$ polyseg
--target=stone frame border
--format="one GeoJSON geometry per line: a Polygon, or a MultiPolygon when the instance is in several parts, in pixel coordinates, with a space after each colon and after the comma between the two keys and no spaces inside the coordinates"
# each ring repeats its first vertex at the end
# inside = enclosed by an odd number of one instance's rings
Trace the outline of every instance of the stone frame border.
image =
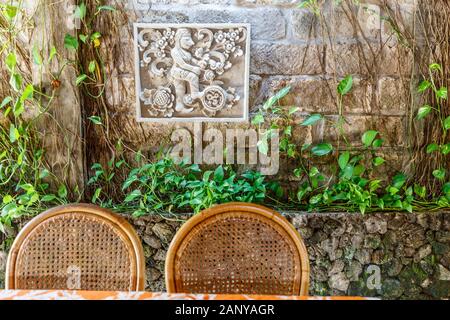
{"type": "Polygon", "coordinates": [[[178,24],[174,23],[145,23],[137,22],[133,24],[135,64],[135,80],[136,86],[135,90],[136,98],[136,119],[138,123],[165,123],[165,124],[181,122],[221,123],[231,122],[236,123],[249,123],[249,116],[250,109],[249,100],[250,73],[251,29],[251,24],[247,23],[182,23],[178,24]],[[141,112],[141,103],[139,97],[139,92],[141,91],[140,62],[140,58],[138,44],[138,28],[165,28],[172,25],[175,28],[196,28],[200,27],[209,28],[232,28],[243,27],[247,28],[248,36],[246,40],[245,65],[245,82],[244,87],[245,98],[243,99],[244,105],[244,113],[242,118],[215,118],[199,117],[185,118],[173,117],[169,119],[165,118],[143,118],[141,112]]]}

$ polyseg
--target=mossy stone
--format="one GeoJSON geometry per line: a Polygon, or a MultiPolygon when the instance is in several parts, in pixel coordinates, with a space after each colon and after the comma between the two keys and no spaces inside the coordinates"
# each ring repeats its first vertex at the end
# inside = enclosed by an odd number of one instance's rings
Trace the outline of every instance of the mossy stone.
{"type": "Polygon", "coordinates": [[[400,281],[399,281],[395,279],[387,279],[382,283],[382,287],[381,291],[383,298],[390,299],[397,299],[401,297],[405,291],[400,281]]]}
{"type": "Polygon", "coordinates": [[[405,285],[414,284],[419,285],[428,278],[428,274],[417,264],[413,264],[406,266],[401,273],[400,272],[399,278],[402,284],[405,285]]]}
{"type": "Polygon", "coordinates": [[[429,294],[434,298],[440,299],[445,298],[450,298],[450,281],[444,281],[436,280],[436,281],[432,283],[426,291],[429,294]]]}

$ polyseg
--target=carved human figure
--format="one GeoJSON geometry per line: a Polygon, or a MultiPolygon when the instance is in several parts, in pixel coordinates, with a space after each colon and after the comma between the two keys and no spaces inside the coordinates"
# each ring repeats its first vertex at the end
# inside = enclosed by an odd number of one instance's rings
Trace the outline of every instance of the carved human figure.
{"type": "Polygon", "coordinates": [[[201,74],[201,67],[194,65],[196,61],[189,51],[195,44],[192,38],[191,31],[182,27],[176,32],[175,39],[175,46],[171,51],[171,55],[174,61],[174,63],[170,71],[170,77],[172,78],[176,93],[176,106],[175,108],[177,112],[189,113],[194,109],[188,108],[185,106],[191,104],[201,96],[200,89],[199,78],[201,74]],[[189,94],[187,94],[187,83],[189,86],[189,94]]]}

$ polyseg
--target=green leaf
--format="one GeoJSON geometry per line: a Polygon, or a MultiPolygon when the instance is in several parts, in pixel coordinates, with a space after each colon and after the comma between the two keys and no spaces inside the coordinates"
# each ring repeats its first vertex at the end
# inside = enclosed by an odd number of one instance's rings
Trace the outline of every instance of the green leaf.
{"type": "Polygon", "coordinates": [[[353,77],[350,75],[346,77],[339,83],[338,88],[338,93],[342,96],[343,96],[349,93],[353,86],[353,77]]]}
{"type": "Polygon", "coordinates": [[[214,176],[214,180],[217,182],[222,182],[224,179],[224,175],[225,177],[223,166],[219,166],[215,171],[214,176]]]}
{"type": "Polygon", "coordinates": [[[13,197],[11,195],[7,195],[3,197],[3,204],[8,204],[12,202],[13,201],[13,197]]]}
{"type": "Polygon", "coordinates": [[[83,43],[87,43],[88,37],[87,35],[81,34],[80,33],[79,38],[83,43]]]}
{"type": "Polygon", "coordinates": [[[353,171],[353,175],[356,176],[360,176],[365,172],[366,168],[362,165],[359,165],[355,166],[355,167],[353,171]]]}
{"type": "Polygon", "coordinates": [[[343,171],[346,168],[349,162],[350,158],[350,152],[346,151],[347,152],[342,153],[339,158],[338,161],[339,166],[343,171]]]}
{"type": "Polygon", "coordinates": [[[446,130],[450,130],[450,116],[448,117],[444,120],[444,127],[446,130]]]}
{"type": "Polygon", "coordinates": [[[0,107],[0,109],[4,108],[7,105],[13,100],[12,97],[9,96],[5,98],[4,99],[1,104],[0,107]]]}
{"type": "Polygon", "coordinates": [[[310,178],[311,177],[315,177],[320,174],[320,172],[318,168],[316,167],[312,167],[309,173],[310,178]]]}
{"type": "Polygon", "coordinates": [[[269,148],[268,140],[267,139],[263,139],[263,140],[258,141],[257,146],[260,153],[266,155],[268,154],[269,148]]]}
{"type": "Polygon", "coordinates": [[[15,143],[20,137],[20,134],[18,130],[15,126],[16,125],[12,124],[10,126],[10,130],[9,134],[10,140],[11,143],[15,143]]]}
{"type": "Polygon", "coordinates": [[[253,118],[252,123],[254,125],[259,125],[264,123],[265,122],[264,115],[260,113],[258,114],[253,118]]]}
{"type": "Polygon", "coordinates": [[[392,186],[397,189],[401,189],[406,182],[407,178],[405,174],[401,173],[398,173],[393,179],[392,186]]]}
{"type": "Polygon", "coordinates": [[[428,116],[431,111],[432,111],[432,107],[428,105],[424,105],[426,106],[421,107],[418,112],[417,117],[418,120],[422,120],[423,119],[427,116],[428,116]]]}
{"type": "Polygon", "coordinates": [[[426,187],[416,184],[414,186],[414,191],[420,198],[424,199],[426,196],[426,187]]]}
{"type": "Polygon", "coordinates": [[[327,143],[323,143],[318,145],[317,145],[312,148],[312,153],[317,156],[324,156],[330,154],[333,150],[333,148],[331,144],[327,143]]]}
{"type": "Polygon", "coordinates": [[[6,58],[5,62],[7,67],[10,72],[14,72],[14,70],[17,64],[17,58],[15,54],[16,53],[10,52],[6,57],[6,58]]]}
{"type": "Polygon", "coordinates": [[[102,188],[97,188],[92,198],[92,203],[96,203],[100,196],[102,191],[102,188]]]}
{"type": "Polygon", "coordinates": [[[373,143],[378,134],[378,131],[371,130],[364,133],[364,135],[362,137],[362,141],[365,147],[370,147],[373,143]]]}
{"type": "Polygon", "coordinates": [[[17,6],[13,5],[6,5],[5,7],[6,9],[4,10],[6,18],[11,21],[13,19],[17,16],[18,8],[17,6]]]}
{"type": "Polygon", "coordinates": [[[43,169],[40,173],[39,175],[39,179],[43,179],[49,176],[50,174],[50,173],[47,169],[43,169]]]}
{"type": "Polygon", "coordinates": [[[3,207],[2,212],[2,217],[13,215],[18,211],[18,207],[17,207],[16,203],[12,202],[3,207]]]}
{"type": "Polygon", "coordinates": [[[323,116],[320,114],[314,114],[310,116],[300,125],[305,126],[312,126],[316,124],[318,122],[323,119],[323,116]]]}
{"type": "Polygon", "coordinates": [[[52,46],[49,57],[48,62],[51,62],[53,58],[57,55],[57,50],[55,46],[52,46]]]}
{"type": "Polygon", "coordinates": [[[67,189],[64,185],[61,185],[58,190],[58,196],[63,199],[65,199],[66,198],[68,194],[67,189]]]}
{"type": "Polygon", "coordinates": [[[449,195],[450,195],[450,182],[446,183],[443,187],[443,190],[444,194],[449,195]]]}
{"type": "Polygon", "coordinates": [[[22,77],[20,74],[14,73],[13,75],[12,73],[10,80],[10,84],[12,87],[16,92],[20,92],[22,85],[22,77]]]}
{"type": "Polygon", "coordinates": [[[17,159],[17,163],[19,166],[23,164],[23,160],[25,155],[25,151],[23,151],[18,155],[17,159]]]}
{"type": "Polygon", "coordinates": [[[288,136],[292,136],[292,130],[293,130],[292,126],[289,126],[285,128],[284,133],[284,134],[288,136]]]}
{"type": "Polygon", "coordinates": [[[116,9],[114,7],[106,5],[102,5],[102,6],[97,7],[97,13],[101,12],[102,11],[116,11],[116,9]]]}
{"type": "Polygon", "coordinates": [[[42,57],[37,46],[34,46],[32,51],[33,59],[34,63],[39,66],[42,65],[43,61],[42,62],[42,57]]]}
{"type": "Polygon", "coordinates": [[[87,75],[85,74],[81,74],[83,75],[78,76],[76,80],[76,85],[78,86],[82,84],[87,78],[87,75]]]}
{"type": "Polygon", "coordinates": [[[432,85],[430,81],[426,80],[425,80],[421,82],[418,88],[418,92],[421,93],[422,93],[429,89],[431,86],[432,85]]]}
{"type": "Polygon", "coordinates": [[[46,195],[42,197],[41,201],[44,202],[51,202],[55,200],[57,198],[56,195],[55,195],[49,194],[51,195],[46,195]]]}
{"type": "Polygon", "coordinates": [[[445,170],[437,170],[433,171],[433,176],[442,181],[443,180],[445,179],[446,174],[445,170]]]}
{"type": "Polygon", "coordinates": [[[79,46],[79,42],[78,42],[77,38],[74,37],[68,34],[67,33],[64,40],[64,44],[65,48],[73,50],[78,50],[79,46]]]}
{"type": "Polygon", "coordinates": [[[102,34],[101,36],[101,33],[97,32],[94,32],[91,36],[91,40],[93,41],[97,39],[101,38],[102,34]]]}
{"type": "Polygon", "coordinates": [[[89,68],[88,69],[90,73],[94,73],[96,69],[96,63],[95,61],[91,61],[89,65],[89,68]]]}
{"type": "Polygon", "coordinates": [[[102,125],[102,119],[98,116],[92,116],[88,118],[90,121],[97,125],[102,125]]]}
{"type": "Polygon", "coordinates": [[[15,104],[13,109],[13,113],[16,118],[20,116],[24,111],[24,102],[23,104],[22,100],[17,100],[15,104]]]}
{"type": "Polygon", "coordinates": [[[353,177],[354,173],[355,167],[351,165],[347,165],[343,170],[343,178],[345,179],[349,179],[353,177]]]}
{"type": "Polygon", "coordinates": [[[450,143],[448,144],[446,144],[441,147],[441,152],[443,155],[447,155],[450,154],[450,143]]]}
{"type": "Polygon", "coordinates": [[[32,84],[29,84],[24,90],[21,96],[20,100],[23,102],[25,102],[27,100],[32,98],[34,93],[34,88],[32,84]]]}
{"type": "Polygon", "coordinates": [[[438,71],[442,72],[442,67],[441,65],[437,63],[434,63],[430,65],[429,68],[430,71],[438,71]]]}
{"type": "Polygon", "coordinates": [[[383,146],[384,140],[380,139],[376,139],[373,143],[373,147],[376,148],[381,148],[383,146]]]}
{"type": "Polygon", "coordinates": [[[409,213],[413,213],[413,208],[411,204],[409,203],[405,203],[403,206],[405,210],[409,212],[409,213]]]}
{"type": "Polygon", "coordinates": [[[205,173],[204,171],[203,177],[203,181],[206,182],[210,180],[211,176],[214,173],[211,171],[206,171],[205,173]]]}
{"type": "Polygon", "coordinates": [[[298,112],[300,109],[299,107],[294,107],[290,108],[289,112],[289,116],[290,116],[298,112]]]}
{"type": "Polygon", "coordinates": [[[281,90],[272,97],[268,99],[268,101],[264,104],[263,108],[266,110],[270,108],[276,104],[274,103],[276,103],[283,98],[290,92],[291,88],[289,85],[288,87],[286,87],[281,90]]]}
{"type": "Polygon", "coordinates": [[[376,157],[373,161],[374,165],[377,167],[383,165],[385,163],[385,159],[384,159],[381,157],[376,157]]]}
{"type": "Polygon", "coordinates": [[[80,19],[83,20],[86,16],[86,6],[84,2],[82,3],[76,7],[75,12],[75,17],[80,19]]]}
{"type": "Polygon", "coordinates": [[[438,144],[434,143],[433,143],[429,145],[428,144],[426,151],[428,154],[438,151],[440,148],[438,144]]]}
{"type": "Polygon", "coordinates": [[[448,89],[445,87],[443,87],[439,89],[436,93],[436,95],[438,98],[446,100],[448,97],[448,89]]]}

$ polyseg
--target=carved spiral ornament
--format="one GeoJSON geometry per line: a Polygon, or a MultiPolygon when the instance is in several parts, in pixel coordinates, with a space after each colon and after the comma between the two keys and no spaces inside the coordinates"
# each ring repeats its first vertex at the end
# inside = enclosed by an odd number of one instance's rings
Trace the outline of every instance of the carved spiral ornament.
{"type": "Polygon", "coordinates": [[[206,88],[204,94],[202,98],[203,105],[208,111],[215,112],[222,110],[226,105],[226,102],[227,94],[224,89],[218,86],[214,86],[206,88]]]}

